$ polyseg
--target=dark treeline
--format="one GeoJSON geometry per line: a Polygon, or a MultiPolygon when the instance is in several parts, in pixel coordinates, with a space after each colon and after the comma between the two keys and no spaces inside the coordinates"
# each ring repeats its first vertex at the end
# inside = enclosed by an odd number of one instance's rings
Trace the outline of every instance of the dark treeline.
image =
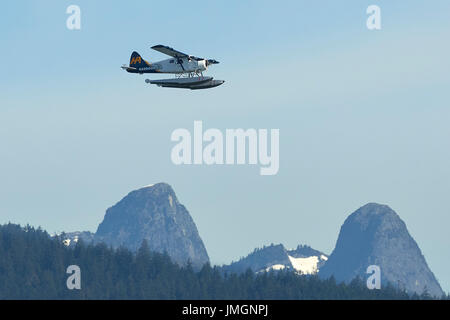
{"type": "Polygon", "coordinates": [[[62,243],[62,237],[51,237],[43,230],[11,224],[0,226],[0,299],[409,299],[430,298],[426,295],[412,297],[389,286],[380,290],[368,290],[362,281],[356,280],[349,285],[337,284],[333,279],[321,280],[314,276],[300,276],[288,271],[265,273],[256,275],[250,271],[239,275],[233,274],[223,274],[220,268],[206,265],[199,271],[195,271],[189,266],[181,267],[173,263],[167,255],[150,252],[145,241],[136,255],[126,249],[112,249],[103,244],[91,245],[79,241],[75,247],[69,248],[62,243]],[[65,284],[70,275],[65,272],[69,265],[78,265],[81,270],[81,290],[69,290],[65,284]]]}

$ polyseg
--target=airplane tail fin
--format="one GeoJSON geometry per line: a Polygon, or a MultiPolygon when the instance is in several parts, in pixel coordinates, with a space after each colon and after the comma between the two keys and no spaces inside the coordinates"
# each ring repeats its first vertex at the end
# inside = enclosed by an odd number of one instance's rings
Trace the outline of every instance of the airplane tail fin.
{"type": "Polygon", "coordinates": [[[148,66],[150,64],[142,58],[135,50],[131,55],[130,60],[129,66],[135,68],[148,66]]]}

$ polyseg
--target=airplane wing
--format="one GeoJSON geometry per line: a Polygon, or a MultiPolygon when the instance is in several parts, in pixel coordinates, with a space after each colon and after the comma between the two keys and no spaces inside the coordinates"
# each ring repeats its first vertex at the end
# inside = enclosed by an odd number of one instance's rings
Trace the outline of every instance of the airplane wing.
{"type": "MultiPolygon", "coordinates": [[[[151,48],[162,53],[173,57],[177,59],[185,58],[194,60],[199,61],[205,59],[185,54],[170,47],[162,45],[156,45],[152,47],[151,48]]],[[[207,59],[207,65],[212,64],[216,64],[220,63],[216,60],[212,59],[207,59]]]]}
{"type": "Polygon", "coordinates": [[[153,49],[167,55],[171,56],[175,58],[189,58],[190,56],[186,54],[176,50],[170,47],[162,45],[156,45],[150,48],[152,48],[153,49]]]}

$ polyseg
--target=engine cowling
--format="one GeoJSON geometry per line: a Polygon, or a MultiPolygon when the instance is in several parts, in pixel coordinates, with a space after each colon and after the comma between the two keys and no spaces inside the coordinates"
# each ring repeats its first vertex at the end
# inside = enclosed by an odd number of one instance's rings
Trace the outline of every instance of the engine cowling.
{"type": "Polygon", "coordinates": [[[207,64],[206,60],[199,60],[197,61],[198,69],[201,70],[206,70],[207,68],[207,64]]]}

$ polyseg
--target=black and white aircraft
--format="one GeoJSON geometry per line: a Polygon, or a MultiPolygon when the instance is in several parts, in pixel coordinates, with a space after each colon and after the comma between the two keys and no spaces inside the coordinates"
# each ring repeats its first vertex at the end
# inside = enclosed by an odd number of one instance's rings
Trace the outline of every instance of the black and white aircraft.
{"type": "Polygon", "coordinates": [[[191,56],[164,45],[157,45],[150,48],[170,56],[171,58],[152,63],[145,60],[135,51],[131,54],[129,66],[125,65],[120,67],[130,73],[136,73],[140,74],[149,73],[160,73],[175,74],[175,78],[170,79],[154,80],[146,79],[145,83],[155,84],[161,87],[183,88],[190,89],[205,89],[215,87],[224,83],[224,80],[213,80],[213,77],[204,77],[202,72],[207,70],[208,66],[220,63],[213,59],[207,59],[191,56]]]}

